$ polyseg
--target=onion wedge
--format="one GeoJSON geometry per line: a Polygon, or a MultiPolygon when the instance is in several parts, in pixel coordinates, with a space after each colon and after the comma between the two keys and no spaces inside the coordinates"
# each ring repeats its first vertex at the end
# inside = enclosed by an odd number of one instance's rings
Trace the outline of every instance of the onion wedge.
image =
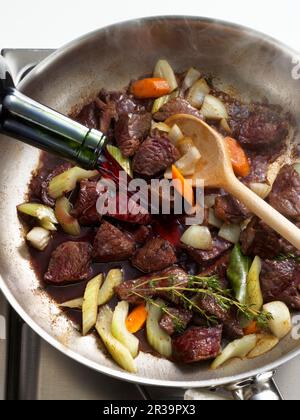
{"type": "Polygon", "coordinates": [[[174,72],[171,66],[167,60],[160,59],[157,63],[154,70],[153,76],[156,77],[164,79],[167,81],[170,87],[172,93],[178,86],[177,80],[174,72]]]}

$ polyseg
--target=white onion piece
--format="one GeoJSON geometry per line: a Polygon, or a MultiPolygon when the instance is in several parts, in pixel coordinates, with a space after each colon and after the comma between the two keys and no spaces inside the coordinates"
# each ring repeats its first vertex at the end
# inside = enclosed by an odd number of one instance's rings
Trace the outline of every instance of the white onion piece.
{"type": "Polygon", "coordinates": [[[159,60],[156,65],[154,71],[154,77],[162,78],[166,80],[171,88],[171,92],[177,89],[178,85],[176,77],[174,72],[171,66],[167,60],[159,60]]]}
{"type": "Polygon", "coordinates": [[[197,81],[191,88],[187,97],[188,102],[193,106],[196,108],[200,109],[204,101],[206,95],[208,95],[210,91],[210,89],[205,79],[200,79],[202,80],[197,81]]]}
{"type": "Polygon", "coordinates": [[[158,122],[152,121],[151,125],[151,129],[153,130],[158,129],[160,131],[167,133],[169,133],[171,129],[168,125],[162,122],[156,123],[158,122]]]}
{"type": "Polygon", "coordinates": [[[201,77],[201,73],[193,67],[189,69],[182,84],[182,88],[184,91],[188,89],[201,77]]]}
{"type": "Polygon", "coordinates": [[[297,172],[299,175],[300,177],[300,162],[297,162],[294,166],[294,168],[297,172]]]}
{"type": "Polygon", "coordinates": [[[35,227],[27,234],[26,238],[30,243],[33,247],[41,251],[45,250],[48,245],[51,238],[51,235],[49,231],[41,227],[35,227]]]}
{"type": "Polygon", "coordinates": [[[291,331],[292,327],[292,323],[290,311],[285,303],[279,301],[275,301],[264,305],[263,310],[270,313],[272,316],[274,318],[268,321],[268,325],[270,330],[277,338],[282,339],[291,331]]]}
{"type": "Polygon", "coordinates": [[[184,136],[182,132],[179,127],[175,124],[170,130],[168,136],[168,137],[172,143],[176,146],[177,142],[183,138],[184,136]]]}
{"type": "Polygon", "coordinates": [[[218,235],[222,238],[234,244],[237,244],[239,241],[241,233],[241,229],[240,225],[230,224],[223,224],[223,225],[220,230],[218,235]]]}
{"type": "Polygon", "coordinates": [[[249,359],[253,359],[261,356],[269,352],[278,345],[279,341],[280,340],[276,337],[272,335],[264,334],[260,334],[256,337],[258,337],[258,341],[255,348],[247,355],[248,360],[249,359]]]}
{"type": "Polygon", "coordinates": [[[215,360],[211,365],[211,369],[216,370],[225,363],[230,360],[234,358],[240,358],[240,359],[244,358],[255,348],[257,341],[257,336],[254,334],[243,337],[242,339],[236,340],[230,343],[215,360]]]}
{"type": "Polygon", "coordinates": [[[250,187],[253,192],[254,192],[260,197],[264,199],[268,196],[271,191],[271,186],[265,183],[250,183],[250,187]]]}
{"type": "Polygon", "coordinates": [[[216,120],[227,119],[229,118],[225,105],[217,98],[211,95],[206,95],[202,106],[201,111],[204,117],[208,119],[212,119],[216,120]]]}
{"type": "Polygon", "coordinates": [[[223,221],[216,217],[215,212],[211,207],[209,210],[208,222],[210,225],[220,229],[223,225],[223,221]]]}
{"type": "Polygon", "coordinates": [[[198,149],[194,146],[183,156],[175,163],[175,166],[179,169],[183,176],[190,176],[194,174],[195,172],[195,167],[201,157],[201,155],[198,149]]]}
{"type": "Polygon", "coordinates": [[[181,242],[186,245],[196,249],[204,250],[208,250],[212,249],[213,244],[212,237],[210,231],[207,227],[203,226],[190,226],[185,232],[182,236],[181,238],[181,242]]]}
{"type": "Polygon", "coordinates": [[[232,132],[232,131],[229,125],[227,120],[224,118],[223,118],[220,123],[221,128],[223,128],[223,130],[229,134],[233,133],[232,132]]]}

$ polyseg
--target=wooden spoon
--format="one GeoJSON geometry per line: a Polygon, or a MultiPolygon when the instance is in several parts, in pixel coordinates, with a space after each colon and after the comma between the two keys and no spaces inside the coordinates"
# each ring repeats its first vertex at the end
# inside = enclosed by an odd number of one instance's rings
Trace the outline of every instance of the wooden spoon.
{"type": "Polygon", "coordinates": [[[190,115],[179,114],[169,118],[166,122],[169,126],[178,125],[184,135],[193,139],[195,146],[199,149],[201,156],[194,175],[191,177],[186,177],[193,180],[195,186],[197,179],[204,180],[205,187],[212,188],[222,188],[242,202],[247,208],[292,244],[300,251],[300,230],[291,222],[238,180],[233,171],[230,157],[226,146],[222,136],[202,120],[190,115]]]}

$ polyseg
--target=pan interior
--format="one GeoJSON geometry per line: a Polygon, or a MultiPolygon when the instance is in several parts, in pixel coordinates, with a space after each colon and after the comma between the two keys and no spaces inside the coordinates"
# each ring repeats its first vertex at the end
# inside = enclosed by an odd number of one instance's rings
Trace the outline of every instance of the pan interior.
{"type": "MultiPolygon", "coordinates": [[[[268,99],[273,103],[281,105],[296,118],[300,113],[300,96],[295,94],[298,87],[292,76],[292,51],[256,33],[236,26],[199,19],[177,17],[140,20],[117,25],[97,31],[61,49],[36,68],[23,82],[21,88],[28,95],[66,114],[80,108],[103,87],[116,90],[128,84],[131,79],[150,72],[158,58],[167,58],[178,72],[194,66],[217,77],[217,85],[234,94],[243,99],[256,101],[268,99]]],[[[100,344],[91,336],[82,338],[71,323],[41,289],[28,261],[28,254],[23,238],[23,231],[16,212],[16,205],[24,201],[28,182],[32,172],[38,164],[39,151],[4,136],[1,140],[0,171],[0,268],[1,276],[0,285],[7,297],[29,324],[49,342],[73,358],[100,371],[123,379],[160,385],[179,386],[209,386],[249,376],[250,372],[283,362],[288,355],[299,350],[299,342],[288,337],[272,352],[258,359],[245,362],[236,361],[215,372],[210,371],[205,364],[183,367],[162,359],[157,359],[150,355],[140,354],[138,358],[138,376],[125,373],[99,348],[100,344]]]]}

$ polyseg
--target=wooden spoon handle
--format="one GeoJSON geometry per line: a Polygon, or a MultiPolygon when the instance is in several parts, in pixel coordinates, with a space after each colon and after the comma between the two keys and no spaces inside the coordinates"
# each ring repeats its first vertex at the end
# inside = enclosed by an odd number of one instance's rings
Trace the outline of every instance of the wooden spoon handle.
{"type": "Polygon", "coordinates": [[[248,209],[260,218],[267,224],[298,249],[300,251],[300,229],[267,203],[248,188],[236,178],[232,177],[228,183],[224,185],[224,189],[241,201],[248,209]]]}

